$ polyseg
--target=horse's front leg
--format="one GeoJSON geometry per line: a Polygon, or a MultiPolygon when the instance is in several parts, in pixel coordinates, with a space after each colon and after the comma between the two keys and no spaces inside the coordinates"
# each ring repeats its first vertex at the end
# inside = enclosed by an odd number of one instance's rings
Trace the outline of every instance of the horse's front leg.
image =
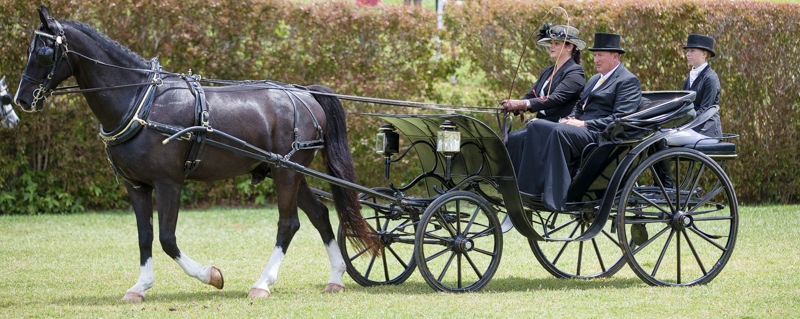
{"type": "Polygon", "coordinates": [[[219,289],[223,289],[224,283],[221,271],[217,268],[210,265],[203,266],[189,257],[178,248],[175,232],[177,224],[181,186],[180,184],[156,184],[155,186],[159,221],[159,240],[165,253],[179,264],[186,274],[199,280],[203,283],[211,285],[219,289]]]}
{"type": "Polygon", "coordinates": [[[276,244],[267,265],[258,281],[252,287],[247,297],[256,298],[268,298],[270,294],[269,286],[276,282],[279,268],[293,237],[300,227],[299,219],[297,213],[297,189],[299,184],[300,174],[282,169],[273,170],[275,174],[273,178],[278,202],[279,217],[278,226],[278,233],[276,239],[276,244]]]}
{"type": "Polygon", "coordinates": [[[140,275],[136,284],[127,291],[122,300],[130,302],[142,302],[145,298],[145,291],[153,286],[154,282],[154,277],[152,257],[153,228],[152,221],[153,212],[152,209],[152,188],[137,189],[125,182],[133,206],[137,222],[138,236],[140,255],[140,275]]]}
{"type": "Polygon", "coordinates": [[[328,208],[312,192],[304,177],[299,187],[298,194],[298,205],[306,214],[313,225],[319,232],[321,236],[327,252],[331,267],[331,273],[327,284],[323,292],[344,292],[345,288],[342,277],[346,270],[346,266],[339,248],[336,242],[335,237],[330,221],[328,208]]]}

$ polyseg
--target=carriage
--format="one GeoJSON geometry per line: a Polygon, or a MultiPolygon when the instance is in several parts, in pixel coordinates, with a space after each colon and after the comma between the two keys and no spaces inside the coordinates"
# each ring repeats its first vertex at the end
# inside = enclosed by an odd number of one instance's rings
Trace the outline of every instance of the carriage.
{"type": "Polygon", "coordinates": [[[213,266],[202,266],[178,248],[175,235],[181,186],[187,180],[216,180],[251,173],[255,182],[267,177],[274,178],[279,210],[277,244],[261,277],[251,288],[249,297],[268,297],[287,247],[298,228],[297,207],[303,210],[320,233],[331,261],[331,275],[325,292],[344,291],[341,277],[345,271],[361,286],[403,283],[418,267],[425,281],[435,290],[449,292],[476,292],[489,283],[498,268],[503,250],[503,234],[514,229],[527,238],[534,255],[547,271],[560,278],[610,277],[627,263],[643,281],[652,285],[685,286],[708,283],[721,272],[733,252],[738,230],[738,207],[735,191],[722,166],[726,160],[736,159],[736,146],[726,139],[682,143],[672,138],[711,118],[719,108],[695,115],[692,104],[694,91],[643,92],[644,101],[637,112],[616,120],[596,143],[588,145],[574,168],[565,211],[549,212],[538,195],[520,192],[507,149],[499,134],[477,119],[461,114],[368,114],[384,121],[376,137],[376,150],[383,158],[388,181],[392,164],[416,153],[421,170],[417,177],[398,186],[366,187],[355,182],[340,99],[397,105],[421,104],[341,95],[325,87],[288,85],[271,81],[240,81],[214,80],[163,71],[157,59],[145,60],[85,25],[72,21],[56,21],[43,6],[38,12],[42,25],[35,31],[27,65],[15,99],[24,111],[40,111],[47,95],[83,93],[101,125],[100,132],[112,171],[125,181],[138,223],[141,270],[139,279],[122,300],[143,302],[146,290],[152,287],[153,195],[156,191],[161,247],[189,275],[221,290],[224,284],[221,271],[213,266]],[[341,222],[338,236],[334,236],[326,208],[317,197],[333,198],[341,222]],[[331,184],[331,194],[308,187],[305,177],[318,178],[331,184]],[[321,148],[328,172],[314,171],[307,166],[321,148]],[[74,75],[79,86],[58,88],[58,84],[74,75]],[[400,150],[400,133],[410,144],[400,150]],[[114,55],[116,65],[102,61],[114,55]]]}
{"type": "MultiPolygon", "coordinates": [[[[627,263],[642,280],[650,285],[685,286],[708,283],[722,270],[731,254],[736,240],[738,220],[737,200],[732,184],[723,169],[725,161],[736,158],[736,144],[722,141],[700,141],[687,145],[658,146],[672,136],[704,122],[717,112],[718,106],[696,117],[692,108],[694,92],[688,91],[643,92],[646,101],[637,112],[618,120],[615,128],[604,133],[599,142],[587,146],[569,185],[567,212],[548,212],[539,196],[519,192],[512,165],[502,139],[487,125],[469,116],[454,114],[432,115],[404,115],[370,114],[387,122],[377,135],[376,148],[385,158],[387,179],[390,165],[404,157],[412,148],[416,150],[423,172],[403,187],[379,187],[361,194],[361,203],[371,211],[364,216],[375,228],[384,246],[379,258],[351,248],[340,229],[338,242],[347,262],[349,276],[363,286],[403,283],[417,267],[428,284],[435,290],[450,292],[478,291],[490,281],[501,260],[503,233],[515,229],[528,239],[534,256],[547,271],[559,278],[591,278],[612,276],[627,263]],[[665,185],[656,169],[658,165],[672,165],[673,185],[665,185]],[[408,197],[404,193],[414,186],[424,188],[429,197],[408,197]],[[401,154],[398,148],[398,130],[411,143],[401,154]]],[[[722,140],[736,137],[728,134],[722,140]]]]}

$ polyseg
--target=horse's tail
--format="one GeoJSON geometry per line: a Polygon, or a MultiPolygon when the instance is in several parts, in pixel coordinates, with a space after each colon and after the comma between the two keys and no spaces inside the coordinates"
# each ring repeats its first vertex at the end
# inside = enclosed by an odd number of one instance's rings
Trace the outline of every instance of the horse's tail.
{"type": "MultiPolygon", "coordinates": [[[[335,177],[351,182],[355,182],[355,176],[352,158],[347,137],[346,117],[341,101],[336,97],[325,95],[312,94],[322,107],[326,115],[326,127],[324,137],[324,144],[323,159],[325,160],[328,174],[335,177]]],[[[360,212],[361,208],[357,194],[354,190],[331,184],[330,183],[333,199],[340,222],[343,228],[343,234],[347,237],[357,250],[367,249],[374,254],[378,253],[382,243],[375,232],[363,218],[360,212]]],[[[335,93],[330,88],[320,85],[312,85],[308,87],[311,91],[327,93],[335,93]]]]}

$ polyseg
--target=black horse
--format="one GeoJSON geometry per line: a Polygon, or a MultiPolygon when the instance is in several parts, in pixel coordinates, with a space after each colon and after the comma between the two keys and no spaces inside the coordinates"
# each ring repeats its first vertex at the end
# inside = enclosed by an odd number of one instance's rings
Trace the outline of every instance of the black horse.
{"type": "MultiPolygon", "coordinates": [[[[291,155],[292,162],[308,167],[317,150],[292,147],[300,142],[324,139],[323,155],[329,175],[353,182],[354,176],[351,156],[347,142],[345,116],[340,100],[328,95],[317,95],[312,92],[333,93],[325,86],[310,86],[308,94],[250,86],[212,86],[201,88],[195,78],[161,71],[156,60],[146,60],[85,24],[72,21],[56,21],[43,5],[39,10],[41,25],[35,33],[29,52],[29,59],[14,101],[25,111],[41,111],[45,97],[60,83],[72,75],[101,126],[101,132],[112,168],[125,182],[137,220],[141,264],[139,281],[123,296],[125,301],[144,301],[146,290],[153,286],[152,252],[153,230],[153,189],[155,193],[159,224],[159,239],[165,253],[176,261],[187,274],[219,289],[223,288],[223,278],[219,269],[198,263],[179,250],[175,236],[181,187],[185,180],[214,181],[250,173],[256,181],[268,175],[273,178],[278,201],[279,216],[277,242],[265,270],[249,291],[249,297],[269,297],[269,286],[276,281],[278,269],[292,239],[299,227],[298,206],[304,211],[320,234],[327,250],[332,270],[325,292],[339,292],[345,290],[341,278],[345,270],[345,264],[335,241],[326,206],[311,192],[304,175],[216,147],[196,148],[201,136],[194,136],[193,140],[161,145],[165,135],[155,127],[191,127],[201,122],[216,130],[227,133],[268,152],[291,155]],[[191,152],[197,156],[196,169],[187,169],[186,162],[191,152]],[[197,113],[202,98],[208,107],[197,113]]],[[[380,241],[362,218],[356,192],[331,184],[334,202],[342,225],[361,247],[379,247],[380,241]]]]}
{"type": "Polygon", "coordinates": [[[18,125],[19,119],[14,111],[12,107],[13,102],[11,97],[8,93],[7,86],[5,83],[5,77],[4,75],[0,81],[0,127],[5,128],[13,128],[18,125]]]}

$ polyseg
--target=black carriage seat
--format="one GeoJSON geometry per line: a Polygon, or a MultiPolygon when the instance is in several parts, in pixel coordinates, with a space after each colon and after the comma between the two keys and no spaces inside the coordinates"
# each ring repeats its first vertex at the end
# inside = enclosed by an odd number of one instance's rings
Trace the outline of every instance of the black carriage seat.
{"type": "MultiPolygon", "coordinates": [[[[668,145],[671,147],[684,147],[694,149],[703,153],[713,159],[720,160],[728,160],[737,158],[736,144],[724,141],[738,137],[738,135],[727,133],[723,133],[723,136],[719,138],[711,138],[701,139],[689,144],[674,143],[668,139],[668,145]]],[[[719,107],[718,105],[714,105],[703,113],[698,115],[695,121],[698,125],[700,125],[718,113],[719,107]]]]}
{"type": "Polygon", "coordinates": [[[590,201],[602,198],[614,172],[628,152],[640,142],[646,139],[659,129],[679,126],[688,122],[693,119],[695,114],[692,103],[696,93],[692,91],[658,91],[658,92],[642,92],[642,100],[636,112],[618,119],[602,133],[597,143],[592,143],[585,148],[579,163],[573,163],[572,167],[577,167],[568,191],[567,202],[581,202],[590,201]]]}

